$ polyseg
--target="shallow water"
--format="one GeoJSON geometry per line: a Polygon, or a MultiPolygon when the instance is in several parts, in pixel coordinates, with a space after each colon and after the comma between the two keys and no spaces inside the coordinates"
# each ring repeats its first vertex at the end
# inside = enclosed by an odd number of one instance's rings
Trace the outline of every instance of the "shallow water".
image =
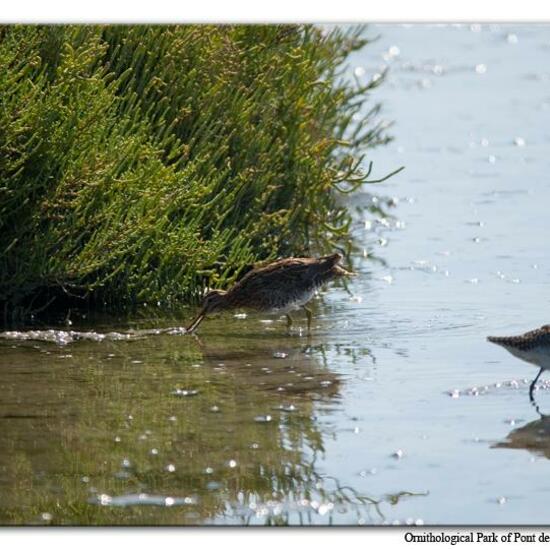
{"type": "MultiPolygon", "coordinates": [[[[550,264],[548,244],[550,74],[546,68],[550,47],[550,28],[546,26],[376,26],[368,30],[381,38],[354,57],[351,68],[361,81],[390,65],[388,80],[372,97],[384,102],[384,116],[395,121],[393,143],[371,153],[379,174],[405,164],[406,170],[375,190],[394,199],[393,218],[383,219],[357,211],[355,276],[347,289],[333,287],[314,302],[315,320],[311,338],[304,333],[305,321],[297,314],[295,327],[289,334],[285,320],[267,316],[224,316],[205,320],[197,338],[183,335],[179,329],[188,318],[166,318],[154,307],[131,319],[81,318],[74,314],[72,327],[49,326],[34,334],[4,334],[0,341],[0,515],[1,523],[158,524],[375,524],[548,523],[545,506],[550,494],[550,427],[528,400],[528,384],[538,371],[484,340],[487,334],[516,334],[548,323],[550,264]]],[[[540,411],[550,413],[549,384],[543,382],[535,397],[540,411]]],[[[360,192],[353,197],[353,206],[368,206],[371,196],[360,192]]]]}

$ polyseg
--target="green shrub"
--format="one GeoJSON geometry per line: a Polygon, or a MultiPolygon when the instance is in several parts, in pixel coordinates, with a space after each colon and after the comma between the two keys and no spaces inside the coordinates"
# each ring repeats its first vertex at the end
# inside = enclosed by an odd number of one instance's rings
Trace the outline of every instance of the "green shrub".
{"type": "Polygon", "coordinates": [[[195,299],[205,286],[224,287],[236,279],[250,264],[282,255],[304,254],[349,246],[349,213],[336,202],[340,187],[355,188],[366,179],[357,156],[367,148],[388,140],[374,120],[378,107],[365,111],[366,91],[377,83],[362,87],[344,78],[343,64],[350,52],[365,45],[361,29],[328,31],[311,26],[190,26],[3,26],[0,31],[0,301],[8,318],[18,310],[83,298],[89,303],[119,307],[144,301],[161,301],[166,304],[195,299]]]}

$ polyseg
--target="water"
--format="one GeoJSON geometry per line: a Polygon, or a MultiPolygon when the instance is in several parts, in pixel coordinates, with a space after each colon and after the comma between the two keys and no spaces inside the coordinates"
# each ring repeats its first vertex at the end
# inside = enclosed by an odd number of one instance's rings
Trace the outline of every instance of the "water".
{"type": "MultiPolygon", "coordinates": [[[[197,337],[184,336],[179,328],[194,315],[167,319],[159,308],[147,308],[138,319],[72,317],[72,327],[38,327],[45,332],[6,334],[0,340],[0,519],[1,523],[154,524],[546,524],[550,446],[548,421],[528,400],[528,384],[538,371],[484,340],[486,335],[516,334],[548,323],[550,264],[548,245],[550,73],[546,69],[550,46],[549,26],[494,25],[380,26],[369,28],[382,38],[354,56],[351,68],[361,81],[390,65],[388,80],[372,97],[384,102],[384,116],[395,121],[393,143],[371,153],[379,175],[405,164],[407,170],[374,189],[392,199],[394,218],[381,219],[357,209],[355,276],[348,288],[334,287],[314,302],[314,330],[309,338],[299,313],[289,334],[284,317],[228,315],[205,320],[197,337]]],[[[535,395],[540,412],[550,412],[549,384],[543,383],[535,395]]],[[[367,192],[354,195],[352,207],[369,205],[371,198],[367,192]]]]}

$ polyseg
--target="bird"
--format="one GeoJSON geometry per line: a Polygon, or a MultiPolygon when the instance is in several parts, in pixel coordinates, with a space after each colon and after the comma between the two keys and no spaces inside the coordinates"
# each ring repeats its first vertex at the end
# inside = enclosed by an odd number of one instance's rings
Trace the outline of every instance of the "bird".
{"type": "Polygon", "coordinates": [[[540,369],[537,375],[530,386],[529,392],[530,400],[534,402],[533,393],[537,381],[544,370],[550,370],[550,323],[539,328],[517,336],[502,337],[496,336],[488,336],[487,340],[503,347],[513,355],[527,362],[537,365],[540,369]]]}
{"type": "Polygon", "coordinates": [[[211,290],[204,298],[201,311],[186,330],[188,334],[194,332],[206,315],[219,311],[237,308],[242,308],[266,312],[277,312],[286,314],[289,328],[292,324],[291,310],[303,307],[307,316],[308,332],[311,328],[312,312],[305,306],[321,286],[336,278],[355,275],[339,265],[343,257],[339,252],[334,254],[317,258],[311,257],[291,257],[278,260],[263,266],[254,268],[228,290],[211,290]]]}

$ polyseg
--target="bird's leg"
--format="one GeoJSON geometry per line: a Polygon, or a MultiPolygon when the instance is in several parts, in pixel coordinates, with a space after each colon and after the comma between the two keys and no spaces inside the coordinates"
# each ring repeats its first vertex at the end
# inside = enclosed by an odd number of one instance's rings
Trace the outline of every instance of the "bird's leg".
{"type": "Polygon", "coordinates": [[[529,392],[529,396],[531,401],[534,402],[533,392],[537,381],[542,373],[544,369],[542,368],[541,368],[535,379],[533,381],[530,386],[529,392]]]}
{"type": "Polygon", "coordinates": [[[290,329],[293,323],[292,317],[287,312],[286,316],[287,320],[287,328],[290,329]]]}
{"type": "Polygon", "coordinates": [[[305,311],[307,318],[307,327],[309,333],[311,329],[312,316],[312,313],[310,309],[306,308],[308,307],[304,305],[303,308],[305,311]]]}

